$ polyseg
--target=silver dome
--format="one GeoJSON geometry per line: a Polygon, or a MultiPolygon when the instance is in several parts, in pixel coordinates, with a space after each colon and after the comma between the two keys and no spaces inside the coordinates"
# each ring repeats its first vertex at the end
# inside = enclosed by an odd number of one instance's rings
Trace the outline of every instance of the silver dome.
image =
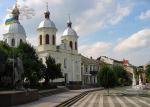
{"type": "Polygon", "coordinates": [[[71,29],[73,28],[67,27],[63,33],[63,36],[69,35],[70,36],[77,36],[77,32],[76,34],[75,30],[71,29]]]}
{"type": "Polygon", "coordinates": [[[5,31],[6,29],[5,34],[10,33],[18,33],[24,35],[26,35],[26,33],[22,25],[18,22],[16,23],[12,23],[14,24],[7,25],[5,31]]]}
{"type": "Polygon", "coordinates": [[[52,28],[56,28],[54,22],[49,19],[46,19],[40,23],[38,27],[39,28],[47,27],[52,28]]]}

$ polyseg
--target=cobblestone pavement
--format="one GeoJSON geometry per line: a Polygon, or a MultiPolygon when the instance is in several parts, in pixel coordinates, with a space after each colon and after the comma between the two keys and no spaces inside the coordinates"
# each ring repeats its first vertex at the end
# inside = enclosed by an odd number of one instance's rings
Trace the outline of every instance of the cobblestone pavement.
{"type": "Polygon", "coordinates": [[[110,92],[110,96],[106,95],[106,91],[104,90],[102,91],[97,91],[90,93],[86,96],[84,97],[73,105],[72,107],[150,107],[150,97],[146,97],[134,96],[122,96],[115,94],[117,91],[118,90],[111,90],[110,92]]]}
{"type": "Polygon", "coordinates": [[[68,99],[73,97],[81,93],[82,92],[70,91],[68,92],[66,92],[54,95],[46,97],[40,98],[39,100],[29,103],[21,105],[15,106],[13,107],[54,107],[60,103],[66,100],[68,100],[68,99]]]}
{"type": "MultiPolygon", "coordinates": [[[[54,107],[59,104],[62,103],[62,102],[74,97],[82,93],[83,92],[91,90],[94,90],[92,89],[84,89],[80,90],[71,90],[67,92],[61,93],[54,95],[46,97],[40,98],[39,100],[29,103],[21,105],[15,106],[13,107],[54,107]]],[[[98,88],[93,88],[96,89],[100,89],[98,88]]]]}

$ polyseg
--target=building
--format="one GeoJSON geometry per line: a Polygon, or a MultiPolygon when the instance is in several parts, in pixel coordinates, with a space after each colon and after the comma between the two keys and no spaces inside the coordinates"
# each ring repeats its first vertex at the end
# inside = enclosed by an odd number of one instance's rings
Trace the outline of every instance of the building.
{"type": "MultiPolygon", "coordinates": [[[[60,63],[62,72],[65,78],[66,83],[71,84],[81,83],[81,57],[79,53],[78,55],[78,38],[79,38],[76,32],[72,27],[72,23],[70,19],[68,20],[66,29],[64,31],[61,37],[61,43],[62,44],[58,45],[56,43],[57,34],[56,36],[57,29],[54,23],[50,18],[50,13],[48,9],[48,7],[44,14],[45,18],[44,19],[39,25],[37,29],[38,37],[38,41],[37,53],[40,59],[45,63],[47,57],[49,56],[53,57],[56,61],[56,63],[60,63]]],[[[65,80],[59,80],[60,82],[65,80]]]]}
{"type": "Polygon", "coordinates": [[[100,62],[101,62],[100,66],[102,66],[102,63],[106,64],[112,67],[113,66],[120,66],[124,67],[124,68],[131,76],[131,78],[134,72],[135,68],[132,64],[130,64],[128,60],[124,59],[119,61],[120,60],[113,59],[106,56],[100,56],[100,57],[96,59],[100,62]]]}
{"type": "Polygon", "coordinates": [[[82,81],[82,85],[85,86],[93,85],[97,84],[97,74],[99,70],[99,66],[98,62],[91,57],[92,58],[88,58],[86,57],[81,55],[81,67],[82,81]]]}
{"type": "Polygon", "coordinates": [[[12,15],[13,16],[9,18],[11,19],[7,19],[5,23],[6,24],[5,29],[6,30],[3,35],[3,39],[9,46],[13,47],[17,47],[20,43],[21,42],[26,42],[26,33],[23,26],[20,24],[19,20],[19,16],[20,12],[18,8],[17,3],[11,13],[12,15]]]}

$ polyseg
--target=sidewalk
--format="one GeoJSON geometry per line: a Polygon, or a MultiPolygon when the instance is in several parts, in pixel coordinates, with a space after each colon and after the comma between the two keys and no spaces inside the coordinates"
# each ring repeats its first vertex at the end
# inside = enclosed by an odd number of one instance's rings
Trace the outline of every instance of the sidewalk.
{"type": "Polygon", "coordinates": [[[38,100],[30,103],[17,106],[12,106],[15,107],[54,107],[59,104],[65,101],[78,95],[82,93],[83,92],[92,90],[101,89],[99,88],[94,88],[92,89],[87,89],[75,90],[71,90],[67,92],[62,93],[53,95],[48,97],[41,98],[38,100]]]}

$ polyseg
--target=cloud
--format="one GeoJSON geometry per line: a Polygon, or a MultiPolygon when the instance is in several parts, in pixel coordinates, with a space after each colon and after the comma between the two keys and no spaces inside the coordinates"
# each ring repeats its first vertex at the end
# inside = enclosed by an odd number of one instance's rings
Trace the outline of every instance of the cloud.
{"type": "Polygon", "coordinates": [[[149,47],[150,43],[150,29],[145,29],[141,30],[133,34],[126,39],[120,42],[119,41],[119,45],[118,43],[114,50],[119,52],[123,52],[133,50],[139,50],[144,48],[149,47]]]}
{"type": "Polygon", "coordinates": [[[91,56],[95,58],[96,58],[102,55],[106,55],[108,50],[110,49],[111,45],[110,43],[102,42],[96,42],[98,43],[91,44],[87,45],[89,44],[85,45],[79,46],[79,52],[84,55],[90,57],[91,56]]]}
{"type": "Polygon", "coordinates": [[[100,1],[94,0],[96,2],[94,6],[91,8],[83,12],[79,17],[79,18],[76,19],[76,23],[75,28],[79,34],[80,35],[86,35],[90,33],[92,33],[101,29],[107,26],[111,25],[115,25],[119,23],[123,18],[129,15],[132,9],[132,6],[128,4],[120,4],[115,2],[115,0],[98,0],[100,1]]]}
{"type": "Polygon", "coordinates": [[[143,20],[146,19],[150,19],[150,10],[148,10],[146,11],[141,13],[141,16],[140,14],[139,19],[143,20]]]}

